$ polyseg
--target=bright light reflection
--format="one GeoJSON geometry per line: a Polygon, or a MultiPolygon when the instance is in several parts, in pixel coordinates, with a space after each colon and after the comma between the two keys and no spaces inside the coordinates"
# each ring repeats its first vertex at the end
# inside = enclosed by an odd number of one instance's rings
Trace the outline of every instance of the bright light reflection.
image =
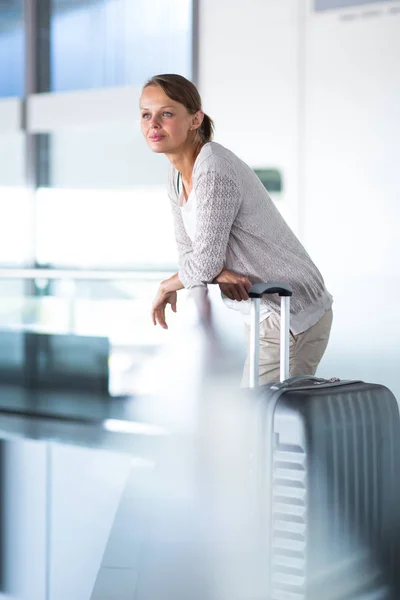
{"type": "Polygon", "coordinates": [[[142,187],[127,189],[73,189],[39,188],[36,193],[37,213],[37,260],[44,264],[56,264],[61,267],[69,267],[73,265],[80,268],[129,268],[134,264],[149,267],[175,264],[177,258],[170,203],[164,187],[142,187]]]}
{"type": "Polygon", "coordinates": [[[32,199],[26,189],[22,187],[0,187],[0,211],[1,215],[0,224],[0,255],[2,264],[9,264],[20,265],[25,263],[32,258],[31,254],[32,234],[32,224],[34,216],[34,209],[32,199]]]}
{"type": "Polygon", "coordinates": [[[103,426],[107,431],[119,433],[125,433],[142,435],[153,436],[165,436],[170,435],[168,431],[162,428],[155,426],[143,423],[135,422],[129,422],[121,420],[113,419],[108,419],[104,421],[103,426]]]}

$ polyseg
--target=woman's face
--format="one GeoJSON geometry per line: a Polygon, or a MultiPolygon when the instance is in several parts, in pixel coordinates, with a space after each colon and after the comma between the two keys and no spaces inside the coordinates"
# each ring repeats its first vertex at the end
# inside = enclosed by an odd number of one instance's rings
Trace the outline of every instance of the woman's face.
{"type": "Polygon", "coordinates": [[[193,132],[193,140],[195,131],[201,123],[203,113],[200,111],[194,115],[190,114],[184,105],[169,98],[161,88],[154,85],[150,85],[143,90],[140,101],[141,119],[141,126],[142,132],[148,144],[153,152],[164,153],[173,153],[183,148],[190,140],[190,132],[193,132]]]}

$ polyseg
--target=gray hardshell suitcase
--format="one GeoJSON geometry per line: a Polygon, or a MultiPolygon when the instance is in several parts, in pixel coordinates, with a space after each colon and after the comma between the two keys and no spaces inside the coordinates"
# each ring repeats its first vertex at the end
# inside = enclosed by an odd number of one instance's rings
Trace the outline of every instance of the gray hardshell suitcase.
{"type": "Polygon", "coordinates": [[[250,378],[256,397],[258,431],[251,454],[257,480],[256,510],[260,520],[260,555],[265,563],[265,600],[400,600],[400,424],[398,404],[393,394],[384,386],[355,381],[326,380],[310,377],[288,379],[289,367],[289,323],[291,290],[289,286],[270,283],[252,285],[250,378]],[[278,293],[281,297],[281,383],[258,387],[259,309],[261,296],[266,293],[278,293]]]}

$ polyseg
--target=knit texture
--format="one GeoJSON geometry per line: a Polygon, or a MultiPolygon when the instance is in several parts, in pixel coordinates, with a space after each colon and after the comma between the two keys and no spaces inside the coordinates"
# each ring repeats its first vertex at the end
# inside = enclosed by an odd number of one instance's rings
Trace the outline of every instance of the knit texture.
{"type": "MultiPolygon", "coordinates": [[[[302,245],[284,220],[259,179],[250,167],[229,150],[214,142],[209,142],[203,146],[195,162],[192,179],[196,197],[196,234],[193,243],[186,232],[182,218],[177,187],[177,170],[170,168],[168,190],[173,212],[180,268],[179,277],[186,289],[195,285],[211,283],[222,269],[226,268],[248,277],[252,283],[273,281],[291,284],[293,291],[291,306],[291,329],[294,334],[304,331],[316,323],[331,306],[332,298],[327,291],[321,274],[302,245]]],[[[280,299],[274,295],[264,297],[263,301],[273,312],[279,312],[280,299]]]]}

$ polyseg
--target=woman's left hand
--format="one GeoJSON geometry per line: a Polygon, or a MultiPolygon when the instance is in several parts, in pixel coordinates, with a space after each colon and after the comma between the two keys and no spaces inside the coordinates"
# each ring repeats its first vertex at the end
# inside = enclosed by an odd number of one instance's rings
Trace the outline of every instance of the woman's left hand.
{"type": "Polygon", "coordinates": [[[247,277],[238,274],[229,270],[225,269],[215,278],[214,282],[219,284],[220,289],[223,294],[230,299],[238,301],[245,301],[249,299],[248,292],[251,286],[251,283],[247,277]]]}

